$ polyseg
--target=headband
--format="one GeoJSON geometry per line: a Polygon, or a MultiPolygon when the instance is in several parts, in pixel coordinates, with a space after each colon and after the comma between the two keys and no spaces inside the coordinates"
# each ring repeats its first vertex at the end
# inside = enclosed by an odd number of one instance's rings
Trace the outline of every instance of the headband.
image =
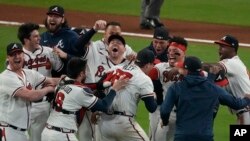
{"type": "Polygon", "coordinates": [[[178,48],[184,52],[185,52],[187,48],[185,48],[187,47],[183,45],[175,42],[172,42],[171,41],[170,46],[174,46],[174,47],[178,48]]]}

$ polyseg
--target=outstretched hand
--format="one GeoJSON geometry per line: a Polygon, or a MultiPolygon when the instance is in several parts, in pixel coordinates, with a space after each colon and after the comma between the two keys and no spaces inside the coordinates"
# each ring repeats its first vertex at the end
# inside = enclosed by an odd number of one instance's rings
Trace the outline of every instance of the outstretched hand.
{"type": "Polygon", "coordinates": [[[67,57],[67,53],[66,53],[59,48],[58,47],[54,47],[53,50],[53,52],[59,56],[61,58],[66,59],[67,57]]]}
{"type": "Polygon", "coordinates": [[[124,88],[126,86],[127,86],[129,79],[126,75],[122,75],[119,79],[115,80],[113,86],[112,86],[115,91],[117,91],[124,88]]]}

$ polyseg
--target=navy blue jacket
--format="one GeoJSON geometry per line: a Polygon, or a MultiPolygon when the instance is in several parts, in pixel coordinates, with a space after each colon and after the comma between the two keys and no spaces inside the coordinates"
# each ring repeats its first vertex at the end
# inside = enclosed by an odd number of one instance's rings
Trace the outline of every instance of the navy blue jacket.
{"type": "MultiPolygon", "coordinates": [[[[212,140],[213,138],[213,117],[214,109],[218,103],[229,106],[229,107],[237,110],[245,107],[250,104],[250,99],[245,98],[241,99],[235,99],[232,95],[228,94],[225,90],[217,86],[211,81],[204,77],[197,75],[188,75],[184,77],[183,81],[177,82],[172,85],[168,90],[164,101],[161,106],[160,112],[162,120],[164,125],[167,125],[168,123],[170,113],[175,104],[177,110],[176,111],[176,127],[175,138],[181,136],[203,136],[212,140]]],[[[193,140],[198,140],[196,139],[190,139],[193,140]]]]}
{"type": "MultiPolygon", "coordinates": [[[[67,53],[67,59],[62,59],[62,60],[64,64],[63,72],[62,73],[66,74],[66,68],[68,60],[70,60],[73,56],[77,56],[80,57],[79,50],[81,49],[77,48],[77,44],[79,44],[79,35],[75,32],[71,30],[67,27],[62,27],[64,28],[59,29],[56,33],[52,34],[51,33],[47,31],[41,34],[41,38],[40,43],[42,46],[47,46],[53,48],[53,47],[57,47],[59,48],[66,53],[67,53]]],[[[54,76],[56,76],[55,74],[54,76]]]]}

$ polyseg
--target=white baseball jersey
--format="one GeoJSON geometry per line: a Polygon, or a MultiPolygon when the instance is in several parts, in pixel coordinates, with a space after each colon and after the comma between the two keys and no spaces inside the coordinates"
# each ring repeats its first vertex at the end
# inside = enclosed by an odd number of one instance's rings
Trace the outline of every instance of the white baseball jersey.
{"type": "MultiPolygon", "coordinates": [[[[98,81],[105,73],[108,70],[112,67],[116,65],[112,63],[108,57],[108,53],[104,45],[101,46],[100,43],[102,42],[97,42],[96,44],[95,42],[90,44],[90,47],[88,47],[87,53],[84,59],[87,59],[86,77],[85,83],[94,83],[98,81]]],[[[124,59],[124,60],[120,65],[122,66],[130,63],[128,60],[124,59]]]]}
{"type": "MultiPolygon", "coordinates": [[[[226,72],[226,76],[229,82],[229,84],[225,86],[225,89],[231,94],[236,97],[240,97],[240,98],[244,97],[245,94],[250,94],[250,82],[246,66],[244,64],[240,59],[239,56],[234,56],[233,58],[229,59],[223,59],[223,60],[219,62],[224,68],[224,69],[226,72]]],[[[243,112],[239,117],[238,115],[237,122],[240,124],[245,124],[249,125],[250,123],[250,112],[243,112]]],[[[241,111],[241,110],[236,111],[232,110],[230,111],[233,112],[233,113],[241,111]]]]}
{"type": "Polygon", "coordinates": [[[112,69],[114,70],[119,69],[124,72],[127,73],[131,74],[132,76],[129,80],[128,85],[123,89],[118,91],[116,97],[115,97],[110,110],[113,111],[119,111],[124,112],[129,115],[136,115],[136,114],[138,103],[141,98],[154,96],[153,88],[153,84],[151,80],[138,66],[134,64],[129,64],[131,65],[126,65],[122,67],[120,66],[116,66],[112,69]]]}
{"type": "Polygon", "coordinates": [[[244,64],[240,59],[239,56],[234,56],[233,58],[229,59],[225,59],[219,62],[224,68],[226,72],[226,76],[229,82],[230,83],[226,86],[226,90],[230,93],[236,97],[244,97],[244,93],[245,95],[246,93],[250,94],[250,82],[246,66],[244,64]]]}
{"type": "Polygon", "coordinates": [[[1,105],[0,108],[0,121],[2,121],[20,128],[27,129],[29,126],[30,112],[30,102],[18,97],[15,97],[16,92],[21,89],[19,88],[25,87],[29,89],[34,89],[40,85],[45,81],[46,77],[45,77],[41,74],[33,70],[31,70],[23,69],[23,74],[24,78],[21,77],[12,71],[8,68],[0,74],[0,93],[1,91],[0,100],[1,105]]]}
{"type": "MultiPolygon", "coordinates": [[[[102,76],[103,76],[105,72],[115,65],[108,59],[108,53],[107,49],[108,45],[103,42],[105,41],[101,40],[97,40],[99,41],[91,42],[89,46],[89,48],[88,46],[85,56],[82,58],[87,59],[86,76],[85,84],[86,83],[94,83],[99,81],[101,77],[102,76]]],[[[88,130],[94,128],[93,126],[88,119],[90,119],[90,113],[88,112],[86,112],[85,117],[79,128],[79,132],[80,132],[79,136],[79,140],[82,141],[88,140],[92,140],[92,130],[88,130]]],[[[126,52],[124,53],[124,57],[129,54],[133,54],[133,50],[127,44],[126,47],[126,52]]],[[[123,66],[123,65],[131,63],[130,62],[126,60],[120,64],[119,65],[123,66]]]]}
{"type": "Polygon", "coordinates": [[[158,76],[160,81],[162,85],[163,91],[163,99],[165,99],[165,96],[167,92],[167,90],[174,82],[175,81],[168,80],[167,75],[168,73],[172,68],[169,64],[168,62],[162,62],[160,63],[155,65],[155,67],[158,71],[158,76]]]}
{"type": "MultiPolygon", "coordinates": [[[[75,112],[79,111],[82,107],[87,107],[85,108],[89,109],[97,102],[98,98],[96,97],[91,93],[89,93],[87,88],[83,86],[79,83],[74,83],[76,84],[69,84],[61,87],[57,93],[55,100],[57,106],[62,108],[63,109],[71,112],[75,112]]],[[[63,128],[69,129],[77,131],[76,115],[74,114],[65,114],[60,111],[56,111],[55,107],[51,112],[47,122],[50,125],[58,127],[63,128]]],[[[69,79],[70,78],[66,78],[66,80],[69,79]]]]}
{"type": "Polygon", "coordinates": [[[136,115],[137,109],[138,104],[141,98],[150,97],[154,96],[153,88],[153,84],[150,78],[136,65],[132,64],[121,67],[122,66],[116,66],[112,69],[114,70],[113,74],[118,75],[122,75],[126,74],[126,76],[130,76],[129,78],[128,84],[125,88],[118,91],[116,96],[109,110],[111,115],[107,114],[102,114],[101,117],[100,123],[98,124],[100,129],[101,135],[101,141],[114,141],[118,139],[121,141],[127,141],[131,140],[142,141],[149,141],[148,137],[144,131],[133,117],[136,115]],[[111,114],[117,112],[123,113],[126,115],[121,115],[111,114]]]}
{"type": "Polygon", "coordinates": [[[29,51],[24,48],[23,47],[24,55],[24,60],[25,60],[24,64],[24,68],[31,69],[35,70],[39,72],[45,76],[51,77],[51,70],[59,71],[63,68],[63,64],[61,60],[57,55],[53,53],[53,49],[48,47],[43,46],[40,46],[40,48],[33,52],[29,51]]]}
{"type": "MultiPolygon", "coordinates": [[[[29,69],[31,69],[37,71],[45,76],[52,77],[51,73],[52,69],[58,72],[62,69],[64,65],[59,57],[54,52],[53,54],[53,49],[45,46],[40,46],[39,49],[38,49],[33,52],[30,51],[24,48],[23,47],[24,55],[24,68],[29,69]]],[[[32,103],[31,114],[31,118],[30,116],[31,123],[29,131],[30,135],[30,139],[34,141],[41,141],[41,134],[46,124],[49,115],[50,109],[50,103],[46,100],[46,96],[39,102],[34,102],[32,103]]],[[[38,89],[40,88],[39,86],[38,89]]]]}

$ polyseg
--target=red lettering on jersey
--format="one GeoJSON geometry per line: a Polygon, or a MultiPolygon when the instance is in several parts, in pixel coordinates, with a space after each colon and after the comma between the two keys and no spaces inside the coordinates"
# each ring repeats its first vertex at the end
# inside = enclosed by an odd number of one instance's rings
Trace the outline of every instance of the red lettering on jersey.
{"type": "Polygon", "coordinates": [[[31,59],[27,61],[24,62],[24,66],[27,66],[29,70],[30,69],[37,68],[37,69],[41,67],[44,67],[44,65],[47,70],[51,69],[51,63],[49,59],[49,58],[46,57],[46,55],[42,57],[36,57],[35,59],[31,59]]]}
{"type": "Polygon", "coordinates": [[[96,76],[100,77],[104,75],[104,67],[101,65],[97,67],[97,72],[95,73],[95,77],[96,76]]]}
{"type": "Polygon", "coordinates": [[[163,82],[166,83],[169,81],[168,75],[169,71],[163,71],[163,82]]]}
{"type": "Polygon", "coordinates": [[[127,72],[124,71],[120,69],[116,69],[116,70],[109,73],[107,75],[106,80],[105,78],[104,83],[105,81],[109,81],[113,84],[115,80],[117,80],[122,76],[126,76],[123,78],[130,78],[128,79],[132,78],[133,75],[131,73],[127,72]]]}
{"type": "Polygon", "coordinates": [[[183,76],[178,73],[178,71],[172,71],[172,72],[171,71],[172,70],[168,71],[167,70],[163,72],[163,82],[166,83],[169,81],[178,81],[183,79],[183,76]],[[170,72],[172,73],[170,74],[170,72]]]}

